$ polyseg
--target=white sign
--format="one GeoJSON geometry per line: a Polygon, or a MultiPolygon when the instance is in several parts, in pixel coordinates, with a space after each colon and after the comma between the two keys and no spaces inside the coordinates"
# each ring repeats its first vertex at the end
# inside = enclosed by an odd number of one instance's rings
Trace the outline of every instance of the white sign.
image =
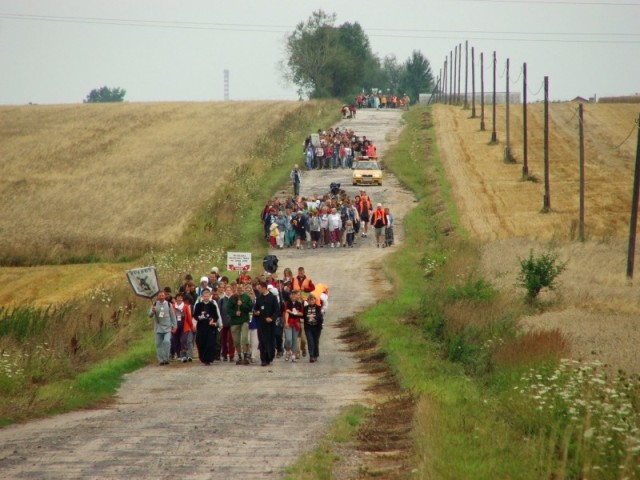
{"type": "Polygon", "coordinates": [[[136,295],[147,298],[151,298],[157,294],[160,290],[157,272],[155,267],[146,267],[128,270],[126,274],[129,282],[136,295]]]}
{"type": "Polygon", "coordinates": [[[244,272],[251,271],[252,259],[250,252],[227,252],[227,271],[239,271],[244,272]]]}

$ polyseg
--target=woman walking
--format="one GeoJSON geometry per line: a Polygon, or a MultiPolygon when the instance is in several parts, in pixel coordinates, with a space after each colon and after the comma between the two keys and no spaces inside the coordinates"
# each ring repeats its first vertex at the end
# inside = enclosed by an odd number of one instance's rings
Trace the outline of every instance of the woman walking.
{"type": "Polygon", "coordinates": [[[304,318],[304,327],[307,340],[310,363],[316,362],[319,356],[319,344],[323,321],[323,314],[319,302],[313,294],[310,294],[305,302],[303,320],[304,318]]]}

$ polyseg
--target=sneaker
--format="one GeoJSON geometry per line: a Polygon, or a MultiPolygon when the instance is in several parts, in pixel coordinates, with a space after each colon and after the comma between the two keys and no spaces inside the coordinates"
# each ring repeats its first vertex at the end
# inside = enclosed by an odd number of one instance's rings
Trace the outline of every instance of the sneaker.
{"type": "Polygon", "coordinates": [[[188,360],[187,358],[188,362],[192,362],[193,361],[192,357],[188,357],[188,360]]]}
{"type": "Polygon", "coordinates": [[[290,352],[286,352],[284,356],[284,361],[289,361],[291,357],[291,356],[290,352]]]}
{"type": "Polygon", "coordinates": [[[303,350],[302,352],[302,356],[305,357],[306,357],[307,354],[306,350],[303,350]]]}
{"type": "Polygon", "coordinates": [[[291,362],[293,363],[297,362],[295,354],[293,357],[292,355],[291,362]]]}
{"type": "Polygon", "coordinates": [[[241,365],[243,364],[243,360],[240,358],[234,363],[237,365],[241,365]]]}
{"type": "Polygon", "coordinates": [[[225,356],[221,359],[226,362],[227,360],[228,362],[228,357],[226,356],[225,356]]]}
{"type": "Polygon", "coordinates": [[[242,362],[243,365],[250,365],[251,361],[247,358],[244,358],[242,362]]]}
{"type": "Polygon", "coordinates": [[[276,358],[282,358],[283,354],[283,352],[279,351],[278,351],[276,355],[276,358]]]}
{"type": "Polygon", "coordinates": [[[187,357],[183,357],[178,360],[182,363],[186,363],[187,361],[187,357]]]}

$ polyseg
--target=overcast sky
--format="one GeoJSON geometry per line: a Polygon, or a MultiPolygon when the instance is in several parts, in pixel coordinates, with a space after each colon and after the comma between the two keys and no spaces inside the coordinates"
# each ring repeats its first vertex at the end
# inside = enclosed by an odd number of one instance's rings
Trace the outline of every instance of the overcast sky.
{"type": "MultiPolygon", "coordinates": [[[[127,89],[127,101],[215,101],[224,99],[224,69],[230,70],[230,96],[232,100],[270,99],[297,99],[296,86],[284,84],[277,63],[284,58],[284,37],[318,8],[337,15],[337,23],[359,22],[371,40],[372,51],[381,57],[393,54],[402,62],[415,50],[420,50],[429,60],[436,78],[448,53],[465,40],[485,55],[485,68],[494,50],[498,53],[498,90],[505,91],[504,69],[506,57],[511,61],[512,91],[522,91],[520,76],[522,62],[527,62],[530,101],[542,98],[541,87],[544,75],[550,76],[550,98],[558,101],[580,96],[630,95],[640,91],[640,0],[395,0],[326,0],[319,2],[297,0],[0,0],[0,104],[52,104],[81,102],[91,89],[105,85],[127,89]]],[[[486,70],[485,85],[491,87],[491,71],[486,70]]]]}

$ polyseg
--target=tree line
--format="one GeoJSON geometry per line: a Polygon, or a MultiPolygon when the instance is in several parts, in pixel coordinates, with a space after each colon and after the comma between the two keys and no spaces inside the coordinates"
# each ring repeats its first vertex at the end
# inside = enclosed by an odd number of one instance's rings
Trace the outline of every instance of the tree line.
{"type": "Polygon", "coordinates": [[[314,11],[305,22],[300,22],[292,33],[287,36],[285,43],[286,57],[281,63],[284,78],[297,86],[300,97],[317,98],[333,97],[346,99],[351,98],[362,92],[369,93],[373,91],[388,92],[401,95],[406,94],[416,100],[419,93],[431,92],[433,85],[433,77],[429,61],[420,51],[414,50],[409,58],[402,63],[392,54],[381,59],[372,52],[369,39],[358,22],[336,25],[336,13],[328,14],[322,10],[314,11]]]}

